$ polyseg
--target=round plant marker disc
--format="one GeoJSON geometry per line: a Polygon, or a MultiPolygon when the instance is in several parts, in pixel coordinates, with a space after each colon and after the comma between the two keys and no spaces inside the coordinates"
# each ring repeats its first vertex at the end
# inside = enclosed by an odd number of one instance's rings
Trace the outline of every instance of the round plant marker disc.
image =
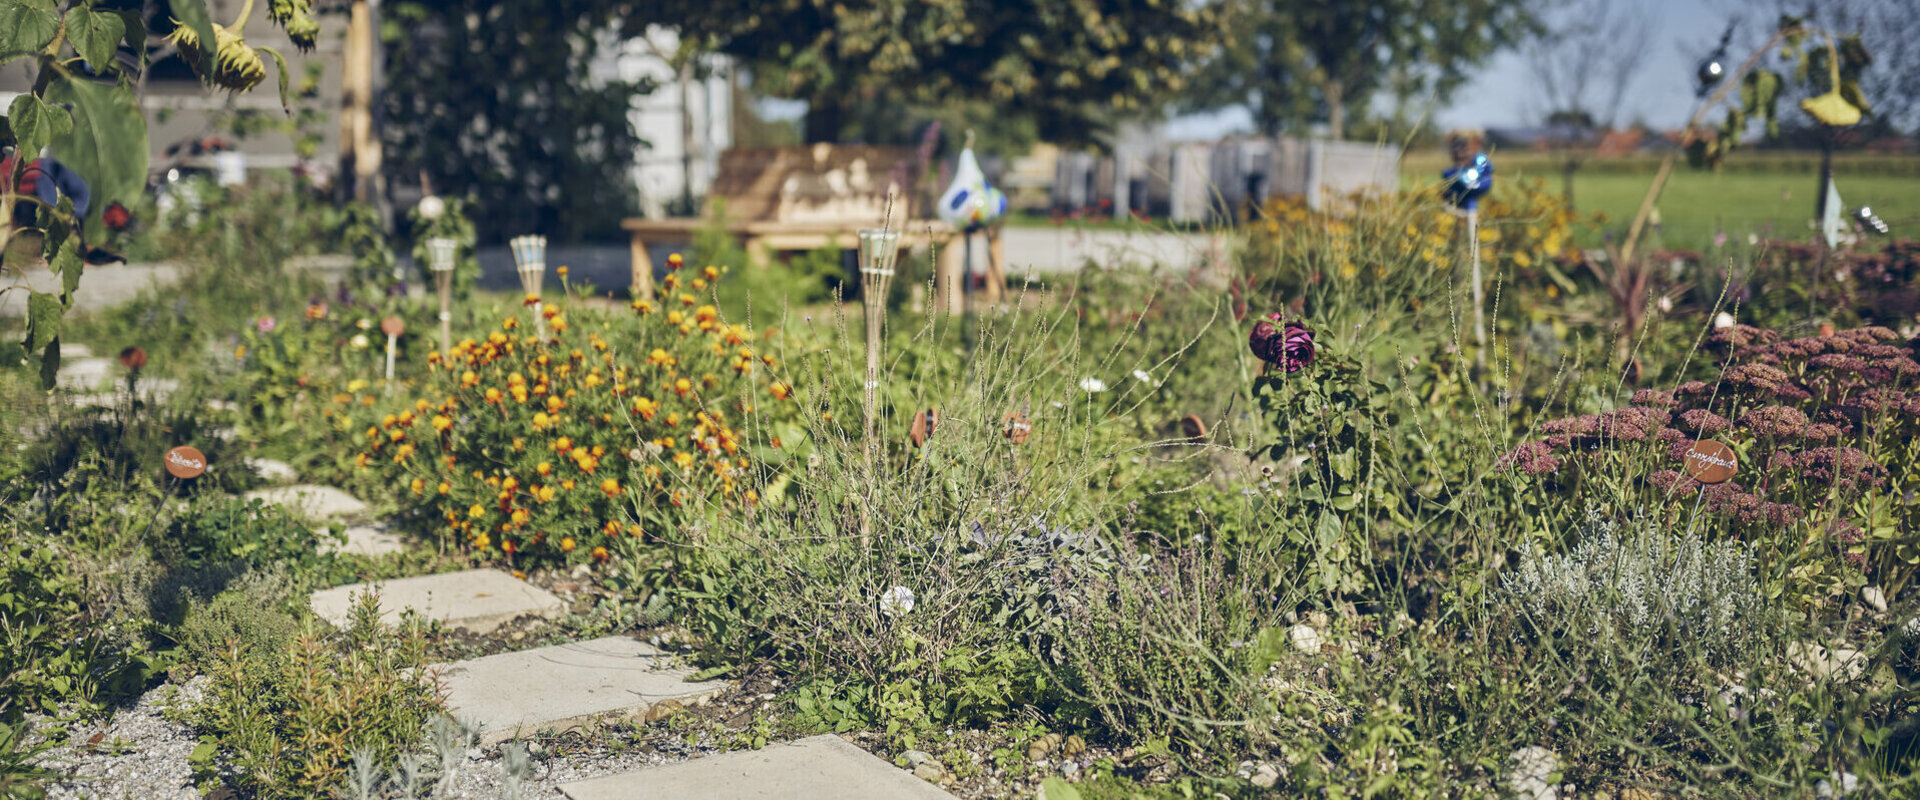
{"type": "Polygon", "coordinates": [[[1687,474],[1704,484],[1719,484],[1731,479],[1738,468],[1736,453],[1728,446],[1715,440],[1703,440],[1695,443],[1684,455],[1683,464],[1687,474]]]}
{"type": "Polygon", "coordinates": [[[198,477],[206,471],[206,458],[202,452],[191,446],[179,446],[168,451],[164,458],[165,469],[173,477],[184,480],[198,477]]]}
{"type": "Polygon", "coordinates": [[[1006,424],[1005,435],[1013,444],[1024,444],[1028,439],[1032,430],[1032,424],[1026,415],[1020,412],[1010,412],[1004,418],[1006,424]]]}
{"type": "Polygon", "coordinates": [[[1183,432],[1190,441],[1197,442],[1204,440],[1208,432],[1207,426],[1199,416],[1190,414],[1183,418],[1180,423],[1183,432]]]}
{"type": "Polygon", "coordinates": [[[404,320],[397,316],[388,316],[382,319],[380,326],[384,334],[390,337],[398,337],[404,332],[405,328],[404,320]]]}
{"type": "Polygon", "coordinates": [[[922,447],[934,432],[937,426],[937,412],[934,408],[917,413],[912,421],[909,432],[910,442],[916,447],[922,447]]]}

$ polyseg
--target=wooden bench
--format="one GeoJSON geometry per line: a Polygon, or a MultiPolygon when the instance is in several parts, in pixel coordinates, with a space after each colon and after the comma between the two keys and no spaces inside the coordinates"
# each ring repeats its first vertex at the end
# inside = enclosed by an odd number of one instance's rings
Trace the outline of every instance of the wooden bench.
{"type": "Polygon", "coordinates": [[[743,245],[753,266],[768,267],[779,254],[831,247],[856,248],[858,229],[880,227],[890,216],[893,228],[901,231],[901,253],[922,246],[940,246],[940,294],[949,295],[949,308],[957,307],[957,293],[951,290],[964,269],[962,247],[945,247],[958,233],[941,221],[913,218],[914,177],[920,170],[912,148],[817,144],[790,148],[735,148],[724,152],[709,195],[711,208],[724,209],[724,218],[623,219],[621,226],[630,236],[632,289],[636,298],[653,296],[653,261],[648,244],[690,241],[694,233],[717,223],[743,245]]]}

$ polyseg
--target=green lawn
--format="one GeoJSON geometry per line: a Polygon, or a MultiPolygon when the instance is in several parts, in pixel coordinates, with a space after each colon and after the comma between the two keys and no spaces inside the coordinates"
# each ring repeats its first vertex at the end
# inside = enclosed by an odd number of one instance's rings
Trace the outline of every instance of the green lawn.
{"type": "MultiPolygon", "coordinates": [[[[1811,235],[1818,182],[1812,157],[1789,159],[1773,156],[1770,161],[1756,156],[1722,172],[1709,172],[1678,164],[1657,206],[1663,223],[1658,233],[1666,246],[1699,249],[1708,245],[1716,232],[1724,229],[1732,238],[1755,232],[1768,236],[1801,240],[1811,235]],[[1765,162],[1780,161],[1779,169],[1766,169],[1753,162],[1765,162]]],[[[1881,159],[1882,171],[1855,166],[1836,158],[1836,183],[1846,209],[1868,204],[1899,233],[1911,235],[1920,219],[1920,179],[1902,162],[1881,159]]],[[[1585,170],[1575,176],[1575,199],[1578,212],[1603,212],[1608,219],[1602,227],[1588,230],[1584,242],[1594,244],[1605,230],[1623,234],[1642,201],[1659,162],[1649,158],[1627,170],[1615,163],[1604,169],[1585,170]]],[[[1495,193],[1513,187],[1520,181],[1538,178],[1547,190],[1558,194],[1562,185],[1559,171],[1548,161],[1529,154],[1495,161],[1501,168],[1495,193]]],[[[1405,185],[1436,179],[1438,164],[1410,160],[1402,174],[1405,185]]]]}

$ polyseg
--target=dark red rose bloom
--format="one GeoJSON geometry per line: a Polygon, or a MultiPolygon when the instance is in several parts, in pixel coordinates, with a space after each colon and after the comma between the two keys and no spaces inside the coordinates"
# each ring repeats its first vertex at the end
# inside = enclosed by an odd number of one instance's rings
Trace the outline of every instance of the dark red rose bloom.
{"type": "Polygon", "coordinates": [[[1256,324],[1249,338],[1249,346],[1254,355],[1262,360],[1280,367],[1287,372],[1295,372],[1312,363],[1315,355],[1314,332],[1298,322],[1287,322],[1282,326],[1274,325],[1283,318],[1277,311],[1267,315],[1267,319],[1256,324]]]}
{"type": "Polygon", "coordinates": [[[132,224],[132,215],[120,202],[114,201],[102,211],[102,222],[109,228],[115,231],[124,231],[132,224]]]}

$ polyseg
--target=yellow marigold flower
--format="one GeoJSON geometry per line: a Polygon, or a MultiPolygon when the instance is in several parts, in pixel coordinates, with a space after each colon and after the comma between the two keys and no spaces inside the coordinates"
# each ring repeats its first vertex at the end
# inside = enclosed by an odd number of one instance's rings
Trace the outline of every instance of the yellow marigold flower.
{"type": "Polygon", "coordinates": [[[546,476],[551,473],[552,466],[550,462],[543,461],[536,464],[536,472],[542,476],[546,476]]]}
{"type": "Polygon", "coordinates": [[[684,319],[684,315],[679,310],[669,311],[666,319],[669,325],[680,325],[684,319]]]}
{"type": "Polygon", "coordinates": [[[546,412],[537,412],[532,419],[532,425],[537,430],[543,429],[553,421],[546,412]]]}
{"type": "Polygon", "coordinates": [[[566,479],[561,482],[561,489],[564,491],[572,491],[576,485],[575,481],[571,479],[566,479]]]}
{"type": "Polygon", "coordinates": [[[552,328],[555,332],[565,332],[568,328],[568,324],[565,318],[561,316],[555,316],[549,323],[552,328]]]}
{"type": "Polygon", "coordinates": [[[516,525],[524,525],[530,518],[530,514],[524,509],[515,508],[511,513],[510,520],[516,525]]]}
{"type": "Polygon", "coordinates": [[[444,431],[450,428],[452,422],[451,418],[444,415],[435,415],[430,422],[432,428],[437,431],[444,431]]]}
{"type": "Polygon", "coordinates": [[[681,451],[675,454],[673,458],[674,463],[683,469],[689,468],[693,465],[695,458],[691,452],[681,451]]]}
{"type": "Polygon", "coordinates": [[[552,445],[553,449],[559,452],[566,452],[572,449],[573,445],[572,441],[569,437],[563,436],[555,440],[552,445]]]}
{"type": "Polygon", "coordinates": [[[621,494],[622,490],[617,480],[609,478],[602,481],[600,489],[610,497],[614,497],[621,494]]]}
{"type": "Polygon", "coordinates": [[[370,461],[369,455],[365,453],[357,454],[356,461],[356,466],[360,469],[366,469],[370,461]]]}
{"type": "Polygon", "coordinates": [[[462,374],[461,381],[462,388],[470,388],[479,384],[479,376],[473,370],[467,370],[462,374]]]}
{"type": "Polygon", "coordinates": [[[414,444],[406,443],[397,448],[394,457],[394,462],[399,463],[405,460],[411,456],[415,450],[414,444]]]}
{"type": "Polygon", "coordinates": [[[571,537],[563,537],[560,543],[560,547],[563,552],[572,552],[576,547],[576,541],[571,537]]]}
{"type": "Polygon", "coordinates": [[[543,503],[550,502],[556,497],[556,492],[554,488],[550,486],[541,486],[534,490],[533,493],[538,501],[543,503]]]}
{"type": "Polygon", "coordinates": [[[676,380],[673,386],[673,390],[679,395],[684,396],[688,394],[692,388],[691,382],[685,378],[681,378],[676,380]]]}
{"type": "Polygon", "coordinates": [[[603,546],[595,546],[591,552],[591,556],[595,561],[604,562],[610,559],[609,551],[603,546]]]}
{"type": "Polygon", "coordinates": [[[484,551],[490,547],[491,540],[488,534],[483,532],[475,535],[472,540],[473,545],[476,549],[484,551]]]}
{"type": "Polygon", "coordinates": [[[486,513],[486,508],[480,504],[473,504],[468,511],[469,518],[477,519],[483,517],[486,513]]]}
{"type": "Polygon", "coordinates": [[[425,480],[420,478],[415,478],[410,483],[410,491],[415,495],[424,494],[425,480]]]}
{"type": "Polygon", "coordinates": [[[357,393],[370,385],[368,381],[363,379],[353,379],[347,385],[347,389],[349,393],[357,393]]]}
{"type": "Polygon", "coordinates": [[[569,267],[564,265],[557,267],[556,272],[557,275],[562,278],[566,278],[569,273],[569,267]]]}
{"type": "Polygon", "coordinates": [[[496,404],[500,402],[502,398],[502,394],[497,388],[489,387],[484,391],[484,398],[486,402],[496,404]]]}
{"type": "Polygon", "coordinates": [[[654,309],[654,305],[651,301],[641,299],[630,302],[630,308],[637,313],[644,315],[652,313],[654,309]]]}
{"type": "Polygon", "coordinates": [[[784,382],[777,382],[770,387],[771,393],[778,399],[785,400],[792,392],[792,387],[788,384],[784,382]]]}
{"type": "MultiPolygon", "coordinates": [[[[501,545],[502,552],[508,555],[512,555],[516,551],[517,547],[513,541],[509,539],[503,539],[501,545]]],[[[515,571],[516,578],[522,573],[515,571]]]]}
{"type": "Polygon", "coordinates": [[[241,345],[236,348],[234,355],[236,360],[243,360],[247,353],[247,348],[245,345],[241,345]]]}
{"type": "Polygon", "coordinates": [[[720,273],[719,269],[714,266],[710,265],[703,268],[703,275],[709,280],[717,280],[720,273]]]}
{"type": "Polygon", "coordinates": [[[443,481],[438,484],[437,489],[438,494],[443,496],[449,494],[452,487],[449,482],[443,481]]]}

